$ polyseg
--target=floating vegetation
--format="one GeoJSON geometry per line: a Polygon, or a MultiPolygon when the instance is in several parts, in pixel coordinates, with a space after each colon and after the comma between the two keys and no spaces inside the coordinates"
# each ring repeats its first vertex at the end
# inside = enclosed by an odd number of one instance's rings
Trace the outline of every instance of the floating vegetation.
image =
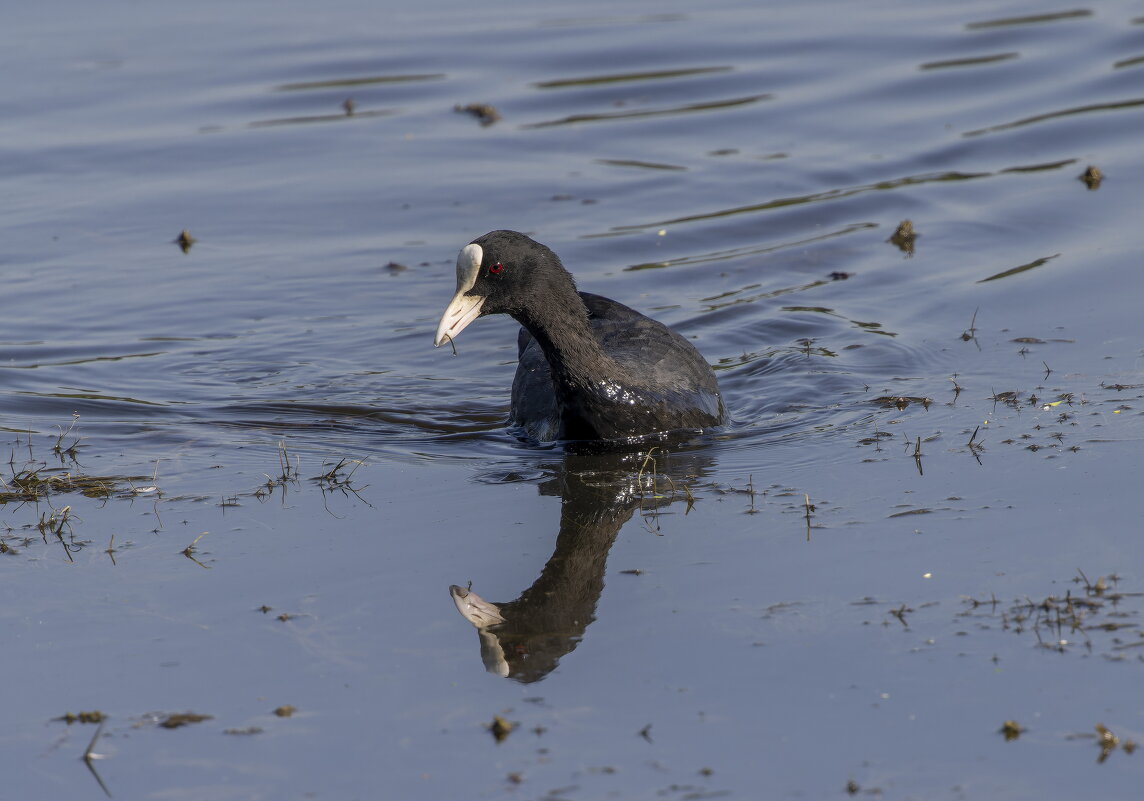
{"type": "Polygon", "coordinates": [[[459,113],[467,113],[472,115],[478,119],[482,126],[489,126],[500,120],[501,116],[499,112],[494,106],[484,103],[471,103],[467,104],[456,104],[453,110],[459,113]]]}
{"type": "Polygon", "coordinates": [[[205,569],[209,569],[209,566],[205,564],[194,556],[198,552],[196,547],[198,543],[208,532],[202,532],[185,548],[181,551],[182,555],[194,562],[205,569]]]}
{"type": "Polygon", "coordinates": [[[183,713],[174,713],[156,716],[158,719],[156,724],[162,728],[173,729],[188,725],[214,719],[212,715],[189,712],[183,713]]]}
{"type": "Polygon", "coordinates": [[[1077,178],[1084,183],[1091,192],[1099,188],[1104,177],[1102,171],[1094,165],[1091,165],[1077,178]]]}
{"type": "Polygon", "coordinates": [[[902,411],[912,404],[917,404],[922,406],[927,409],[933,402],[932,398],[917,396],[882,396],[873,399],[871,402],[885,408],[895,408],[902,411]]]}
{"type": "MultiPolygon", "coordinates": [[[[284,442],[279,440],[278,447],[278,452],[280,467],[279,475],[275,478],[266,473],[267,482],[252,493],[257,499],[262,500],[273,494],[276,489],[280,489],[284,494],[288,485],[296,485],[299,475],[297,459],[292,460],[284,442]]],[[[222,505],[239,506],[237,495],[232,498],[225,500],[222,505]]]]}
{"type": "Polygon", "coordinates": [[[918,234],[915,230],[911,220],[905,219],[900,222],[895,231],[888,239],[887,241],[897,247],[908,257],[913,256],[915,251],[915,245],[918,234]]]}
{"type": "Polygon", "coordinates": [[[669,455],[666,450],[658,446],[653,446],[647,452],[643,462],[637,473],[636,482],[639,493],[639,511],[645,525],[650,532],[660,533],[659,516],[664,513],[661,509],[680,499],[686,499],[685,516],[693,509],[696,499],[687,485],[681,481],[678,486],[668,474],[658,472],[657,451],[663,459],[669,455]],[[666,483],[666,487],[660,488],[660,478],[666,483]],[[650,499],[650,508],[644,503],[650,499]]]}
{"type": "Polygon", "coordinates": [[[101,723],[106,719],[106,715],[102,711],[95,710],[88,712],[82,711],[76,714],[69,712],[53,720],[64,722],[69,725],[76,723],[85,724],[92,724],[101,723]]]}
{"type": "Polygon", "coordinates": [[[497,742],[503,742],[516,727],[517,724],[509,721],[499,715],[495,715],[493,720],[487,727],[494,737],[497,742]]]}
{"type": "Polygon", "coordinates": [[[196,240],[187,229],[183,229],[177,238],[173,240],[173,243],[178,245],[182,252],[185,254],[189,253],[196,240]]]}
{"type": "MultiPolygon", "coordinates": [[[[368,487],[356,487],[353,483],[353,476],[357,469],[363,465],[364,461],[343,457],[333,464],[323,463],[324,472],[309,479],[318,486],[322,493],[324,506],[328,495],[337,492],[347,497],[351,495],[355,498],[368,506],[373,506],[359,494],[368,487]]],[[[330,511],[327,504],[326,509],[330,511]]]]}
{"type": "Polygon", "coordinates": [[[999,731],[1003,736],[1006,742],[1016,741],[1026,729],[1013,720],[1005,720],[999,731]]]}
{"type": "MultiPolygon", "coordinates": [[[[220,507],[240,506],[240,495],[250,495],[261,501],[268,499],[278,490],[284,497],[289,487],[299,488],[300,472],[300,460],[289,452],[285,443],[280,441],[278,445],[278,453],[280,470],[277,476],[266,475],[267,481],[249,493],[241,493],[221,499],[220,507]]],[[[322,467],[323,472],[318,475],[310,477],[309,481],[315,483],[325,496],[336,491],[346,496],[351,495],[364,503],[369,504],[360,494],[367,486],[355,486],[353,482],[354,473],[366,462],[341,456],[336,462],[323,462],[322,467]]]]}
{"type": "Polygon", "coordinates": [[[47,502],[51,496],[78,493],[88,498],[105,499],[116,497],[131,498],[159,491],[153,486],[136,486],[154,479],[149,476],[104,476],[79,473],[60,467],[52,468],[41,462],[31,460],[18,465],[13,457],[8,463],[9,469],[7,477],[0,473],[0,505],[11,503],[32,503],[47,502]]]}
{"type": "Polygon", "coordinates": [[[354,488],[352,482],[353,475],[365,462],[343,457],[331,466],[323,463],[323,468],[330,467],[325,472],[311,478],[324,492],[337,490],[347,494],[352,494],[360,498],[359,491],[366,487],[354,488]]]}
{"type": "Polygon", "coordinates": [[[1103,764],[1118,748],[1127,754],[1133,754],[1139,745],[1131,739],[1120,737],[1101,723],[1097,723],[1094,727],[1095,734],[1085,733],[1070,735],[1069,739],[1081,740],[1086,739],[1094,739],[1100,750],[1097,760],[1097,764],[1103,764]]]}
{"type": "Polygon", "coordinates": [[[960,616],[1000,622],[1002,630],[1021,635],[1030,633],[1035,637],[1038,648],[1061,653],[1080,651],[1091,653],[1099,647],[1103,649],[1103,656],[1111,661],[1144,660],[1144,633],[1137,622],[1138,610],[1132,608],[1132,602],[1144,597],[1142,592],[1124,592],[1119,589],[1120,577],[1114,574],[1091,581],[1079,568],[1073,582],[1081,586],[1078,594],[1070,590],[1061,595],[1049,595],[1040,600],[1026,598],[1003,603],[992,596],[989,600],[970,598],[964,602],[969,606],[960,616]]]}
{"type": "MultiPolygon", "coordinates": [[[[1120,588],[1121,577],[1114,573],[1091,580],[1080,568],[1071,580],[1078,587],[1038,599],[1026,596],[1005,603],[992,594],[985,598],[963,596],[960,600],[965,608],[955,613],[954,620],[959,638],[973,634],[965,628],[965,621],[975,621],[977,632],[983,636],[999,631],[1031,638],[1034,649],[1062,654],[1099,655],[1108,661],[1121,663],[1144,662],[1144,633],[1138,620],[1144,604],[1144,592],[1126,592],[1120,588]]],[[[853,602],[853,606],[868,606],[884,609],[882,621],[864,620],[863,625],[901,626],[904,630],[920,633],[936,625],[932,612],[943,606],[940,600],[892,602],[870,597],[853,602]]],[[[1000,731],[1008,739],[1013,739],[1025,730],[1008,720],[1000,731]]],[[[935,638],[927,637],[926,645],[934,645],[935,638]]]]}
{"type": "Polygon", "coordinates": [[[133,499],[146,496],[162,497],[154,475],[95,475],[86,472],[79,461],[81,438],[74,434],[77,416],[71,425],[54,438],[50,452],[60,464],[54,465],[37,457],[31,434],[24,441],[19,437],[12,443],[6,469],[0,468],[0,507],[12,504],[17,510],[24,506],[32,506],[35,518],[21,526],[6,523],[0,531],[0,554],[13,555],[30,546],[38,536],[44,544],[54,541],[62,546],[68,561],[72,561],[74,553],[89,545],[90,541],[76,538],[73,527],[80,519],[70,504],[57,503],[59,496],[78,495],[100,501],[115,499],[133,499]]]}
{"type": "MultiPolygon", "coordinates": [[[[967,454],[980,465],[990,454],[996,459],[1005,444],[1047,459],[1066,457],[1094,444],[1112,441],[1102,429],[1108,428],[1117,415],[1137,413],[1134,402],[1144,399],[1144,383],[1066,374],[1044,359],[1029,359],[1031,371],[1042,372],[1026,386],[975,384],[973,377],[957,373],[948,378],[953,396],[900,394],[884,388],[876,395],[868,385],[862,402],[894,415],[887,422],[901,428],[918,422],[921,410],[934,411],[934,406],[967,410],[972,416],[939,414],[938,424],[958,421],[958,427],[951,430],[933,430],[918,437],[916,432],[904,432],[896,437],[909,443],[906,451],[921,471],[923,455],[936,456],[938,451],[922,453],[920,445],[953,441],[943,452],[967,454]]],[[[866,457],[865,462],[883,461],[890,457],[881,455],[892,436],[885,431],[887,420],[881,413],[860,429],[857,445],[870,446],[877,455],[866,457]]],[[[1069,338],[1035,336],[1032,332],[1015,337],[1005,330],[1005,341],[1019,346],[1018,355],[1025,358],[1031,350],[1071,343],[1069,338]]],[[[978,343],[977,311],[960,337],[964,341],[978,343]]]]}
{"type": "Polygon", "coordinates": [[[104,499],[115,497],[132,498],[159,492],[154,484],[155,476],[123,475],[100,476],[84,473],[78,459],[81,439],[73,434],[76,420],[56,437],[50,451],[60,460],[60,466],[52,466],[35,456],[31,435],[23,442],[17,437],[11,448],[6,471],[0,471],[0,505],[48,502],[52,496],[77,493],[89,498],[104,499]]]}

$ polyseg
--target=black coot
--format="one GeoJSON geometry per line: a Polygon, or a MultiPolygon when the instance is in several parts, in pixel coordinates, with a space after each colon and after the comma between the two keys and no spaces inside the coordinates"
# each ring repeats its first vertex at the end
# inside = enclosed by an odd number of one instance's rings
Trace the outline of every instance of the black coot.
{"type": "Polygon", "coordinates": [[[724,421],[724,407],[713,371],[692,344],[671,329],[612,299],[577,291],[574,280],[553,251],[521,233],[501,229],[484,235],[462,249],[457,260],[457,291],[440,320],[434,345],[453,339],[478,316],[506,313],[523,325],[518,338],[519,363],[512,389],[511,424],[522,427],[533,440],[579,439],[620,440],[668,431],[706,429],[724,421]]]}

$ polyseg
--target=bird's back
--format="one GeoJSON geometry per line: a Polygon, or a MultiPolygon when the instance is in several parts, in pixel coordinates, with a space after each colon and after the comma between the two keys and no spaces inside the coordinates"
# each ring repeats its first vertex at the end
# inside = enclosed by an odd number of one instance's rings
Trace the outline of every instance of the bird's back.
{"type": "Polygon", "coordinates": [[[721,423],[724,410],[714,374],[700,353],[686,338],[662,324],[610,298],[579,292],[587,308],[592,332],[605,354],[619,367],[616,379],[584,392],[557,391],[549,364],[538,343],[522,328],[518,337],[519,363],[512,390],[512,423],[523,428],[530,439],[541,441],[569,438],[624,438],[660,431],[703,428],[721,423]]]}

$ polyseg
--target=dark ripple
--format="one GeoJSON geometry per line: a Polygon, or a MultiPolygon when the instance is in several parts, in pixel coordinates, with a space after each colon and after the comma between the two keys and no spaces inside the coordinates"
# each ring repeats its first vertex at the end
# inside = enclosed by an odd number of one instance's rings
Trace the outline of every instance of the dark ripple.
{"type": "Polygon", "coordinates": [[[606,74],[584,77],[548,80],[534,83],[533,86],[540,89],[559,89],[573,87],[595,86],[619,83],[654,81],[733,71],[732,66],[710,66],[635,72],[606,74]]]}
{"type": "Polygon", "coordinates": [[[1083,9],[1066,11],[1000,18],[969,23],[965,26],[967,30],[975,30],[1004,27],[1031,25],[1090,17],[1094,14],[1091,10],[1083,9]]]}
{"type": "MultiPolygon", "coordinates": [[[[701,222],[739,215],[753,215],[805,204],[814,204],[846,198],[874,191],[890,191],[912,186],[940,182],[971,180],[989,177],[991,172],[969,172],[947,171],[885,179],[862,185],[829,189],[799,196],[781,197],[746,205],[688,214],[684,216],[639,223],[632,223],[616,226],[611,230],[620,232],[637,231],[689,223],[701,222]]],[[[850,231],[839,231],[836,235],[850,231]]]]}
{"type": "Polygon", "coordinates": [[[132,344],[99,342],[89,344],[34,342],[20,343],[0,343],[0,369],[30,370],[47,367],[80,365],[161,356],[167,351],[134,351],[132,344]]]}
{"type": "Polygon", "coordinates": [[[574,114],[558,119],[525,124],[523,128],[543,128],[595,122],[607,122],[654,117],[673,116],[703,112],[720,111],[748,105],[770,99],[772,95],[764,93],[755,95],[689,103],[673,106],[656,108],[574,114]]]}
{"type": "Polygon", "coordinates": [[[344,432],[368,429],[374,434],[400,441],[427,442],[439,437],[460,439],[477,438],[504,428],[507,416],[501,411],[482,412],[463,407],[429,409],[419,405],[409,408],[384,409],[375,407],[298,401],[230,406],[216,408],[213,423],[250,427],[302,429],[316,429],[344,432]]]}
{"type": "Polygon", "coordinates": [[[368,86],[411,83],[444,80],[447,76],[443,73],[427,73],[425,74],[403,74],[348,77],[290,83],[284,84],[274,87],[275,91],[307,91],[333,89],[342,89],[368,86]]]}
{"type": "Polygon", "coordinates": [[[927,62],[919,65],[919,69],[928,70],[978,66],[1005,61],[1019,57],[1019,53],[1013,52],[1002,53],[980,56],[959,58],[927,62]]]}
{"type": "Polygon", "coordinates": [[[1037,114],[1009,122],[1002,123],[964,132],[962,136],[969,137],[981,136],[985,134],[1004,131],[1071,116],[1112,111],[1132,110],[1144,106],[1144,98],[1134,98],[1124,100],[1090,104],[1037,114]]]}

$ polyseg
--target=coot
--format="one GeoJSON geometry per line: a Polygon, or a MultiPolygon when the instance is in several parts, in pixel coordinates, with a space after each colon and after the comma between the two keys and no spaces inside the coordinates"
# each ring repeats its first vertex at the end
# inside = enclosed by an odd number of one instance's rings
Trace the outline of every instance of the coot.
{"type": "Polygon", "coordinates": [[[523,234],[505,229],[485,234],[462,249],[457,260],[457,290],[439,322],[434,346],[452,339],[480,315],[509,314],[522,325],[518,338],[518,367],[512,387],[511,421],[536,442],[563,439],[620,440],[673,431],[704,429],[721,424],[726,414],[713,370],[690,342],[664,325],[612,299],[576,290],[575,281],[552,250],[523,234]]]}

